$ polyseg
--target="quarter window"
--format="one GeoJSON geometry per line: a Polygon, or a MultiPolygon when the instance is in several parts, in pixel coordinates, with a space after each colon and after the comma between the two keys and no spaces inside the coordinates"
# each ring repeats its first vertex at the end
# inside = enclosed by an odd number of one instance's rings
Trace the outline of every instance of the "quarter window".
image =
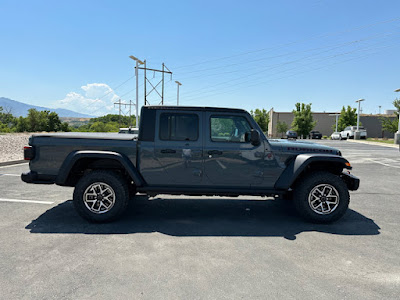
{"type": "Polygon", "coordinates": [[[160,140],[185,141],[195,141],[198,139],[199,119],[197,115],[193,114],[163,113],[160,117],[160,140]]]}
{"type": "Polygon", "coordinates": [[[250,141],[250,137],[251,127],[246,118],[239,116],[213,116],[210,118],[211,136],[211,140],[215,142],[238,142],[245,143],[250,141]]]}

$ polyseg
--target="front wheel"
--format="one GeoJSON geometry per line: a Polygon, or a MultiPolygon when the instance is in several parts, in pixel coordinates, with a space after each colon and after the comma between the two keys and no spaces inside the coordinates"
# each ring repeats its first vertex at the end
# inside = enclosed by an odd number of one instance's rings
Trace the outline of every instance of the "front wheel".
{"type": "Polygon", "coordinates": [[[297,183],[294,189],[294,203],[297,211],[302,217],[309,221],[317,223],[329,223],[340,219],[347,211],[350,199],[348,188],[342,179],[338,176],[328,172],[321,171],[319,172],[311,173],[297,183]]]}
{"type": "Polygon", "coordinates": [[[127,182],[120,174],[98,170],[89,173],[80,179],[75,188],[73,196],[73,201],[75,208],[81,217],[91,222],[110,222],[120,217],[127,207],[129,198],[129,190],[127,182]]]}

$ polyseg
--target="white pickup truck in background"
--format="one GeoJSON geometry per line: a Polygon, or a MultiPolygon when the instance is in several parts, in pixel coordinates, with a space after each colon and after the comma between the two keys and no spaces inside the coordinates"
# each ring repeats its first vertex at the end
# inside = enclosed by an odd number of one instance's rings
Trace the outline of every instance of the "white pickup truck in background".
{"type": "MultiPolygon", "coordinates": [[[[357,126],[349,126],[344,129],[344,130],[340,132],[340,139],[354,139],[355,133],[356,129],[357,131],[357,126]]],[[[366,139],[367,137],[367,133],[366,129],[362,126],[359,126],[360,136],[361,139],[366,139]]]]}

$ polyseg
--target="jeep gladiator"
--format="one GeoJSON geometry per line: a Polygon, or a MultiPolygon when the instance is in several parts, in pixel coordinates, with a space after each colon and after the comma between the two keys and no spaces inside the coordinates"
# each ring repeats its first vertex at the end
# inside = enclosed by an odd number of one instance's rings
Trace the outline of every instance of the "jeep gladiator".
{"type": "Polygon", "coordinates": [[[359,179],[350,173],[351,165],[337,149],[307,142],[267,139],[249,113],[240,109],[201,107],[157,106],[144,106],[141,110],[139,135],[99,133],[63,133],[33,134],[24,150],[25,159],[29,161],[30,171],[21,175],[23,182],[41,184],[54,184],[74,187],[73,202],[78,213],[84,218],[93,222],[105,222],[117,219],[125,210],[129,201],[139,192],[152,196],[159,194],[232,196],[245,195],[267,196],[290,199],[300,215],[311,222],[328,223],[336,220],[343,216],[348,208],[350,198],[349,190],[358,190],[359,179]]]}

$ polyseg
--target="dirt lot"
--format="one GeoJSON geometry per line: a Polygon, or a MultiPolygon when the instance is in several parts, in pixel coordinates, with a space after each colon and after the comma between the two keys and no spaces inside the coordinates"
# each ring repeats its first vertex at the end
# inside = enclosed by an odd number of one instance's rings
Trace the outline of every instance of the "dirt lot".
{"type": "Polygon", "coordinates": [[[21,160],[23,159],[23,147],[27,145],[30,134],[20,133],[22,134],[5,134],[0,135],[0,162],[12,161],[21,160]]]}

